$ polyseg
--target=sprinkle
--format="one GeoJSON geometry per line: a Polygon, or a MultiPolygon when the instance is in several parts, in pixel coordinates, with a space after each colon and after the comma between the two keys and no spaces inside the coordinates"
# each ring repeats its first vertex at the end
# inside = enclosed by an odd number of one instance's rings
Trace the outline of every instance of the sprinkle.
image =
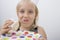
{"type": "Polygon", "coordinates": [[[2,39],[6,40],[10,40],[9,39],[8,37],[6,37],[2,39]]]}
{"type": "Polygon", "coordinates": [[[6,36],[6,34],[2,34],[2,36],[6,36]]]}

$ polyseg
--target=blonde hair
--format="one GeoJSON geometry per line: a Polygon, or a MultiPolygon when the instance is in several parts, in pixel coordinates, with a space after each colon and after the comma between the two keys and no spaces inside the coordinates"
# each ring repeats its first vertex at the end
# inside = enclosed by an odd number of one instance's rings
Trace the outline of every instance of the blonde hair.
{"type": "MultiPolygon", "coordinates": [[[[22,1],[17,4],[16,10],[18,14],[18,11],[20,7],[21,2],[28,2],[32,3],[35,7],[35,11],[36,15],[34,21],[35,22],[31,25],[34,26],[36,25],[36,22],[38,14],[38,10],[37,6],[32,2],[27,0],[23,1],[25,0],[22,1]]],[[[19,25],[20,25],[20,24],[19,23],[19,25]]]]}

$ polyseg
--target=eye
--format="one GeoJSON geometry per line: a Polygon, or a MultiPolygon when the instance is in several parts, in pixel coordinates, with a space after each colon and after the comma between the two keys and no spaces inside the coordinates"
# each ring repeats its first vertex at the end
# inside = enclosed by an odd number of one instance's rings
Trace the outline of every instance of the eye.
{"type": "Polygon", "coordinates": [[[33,11],[31,10],[27,11],[30,13],[33,13],[33,11]]]}
{"type": "Polygon", "coordinates": [[[24,13],[24,10],[20,10],[20,13],[24,13]]]}

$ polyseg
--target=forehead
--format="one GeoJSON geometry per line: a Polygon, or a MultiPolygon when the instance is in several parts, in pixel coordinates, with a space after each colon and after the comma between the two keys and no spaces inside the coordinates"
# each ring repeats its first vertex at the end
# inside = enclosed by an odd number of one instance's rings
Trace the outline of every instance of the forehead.
{"type": "Polygon", "coordinates": [[[35,5],[31,2],[21,2],[20,1],[19,6],[20,4],[19,9],[25,8],[23,9],[31,9],[35,10],[35,5]]]}

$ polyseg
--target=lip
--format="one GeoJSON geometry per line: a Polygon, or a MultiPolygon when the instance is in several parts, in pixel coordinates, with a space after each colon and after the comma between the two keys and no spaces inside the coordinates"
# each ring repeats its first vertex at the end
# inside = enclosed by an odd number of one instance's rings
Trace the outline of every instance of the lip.
{"type": "Polygon", "coordinates": [[[30,20],[26,19],[25,18],[24,22],[28,22],[30,20]]]}

